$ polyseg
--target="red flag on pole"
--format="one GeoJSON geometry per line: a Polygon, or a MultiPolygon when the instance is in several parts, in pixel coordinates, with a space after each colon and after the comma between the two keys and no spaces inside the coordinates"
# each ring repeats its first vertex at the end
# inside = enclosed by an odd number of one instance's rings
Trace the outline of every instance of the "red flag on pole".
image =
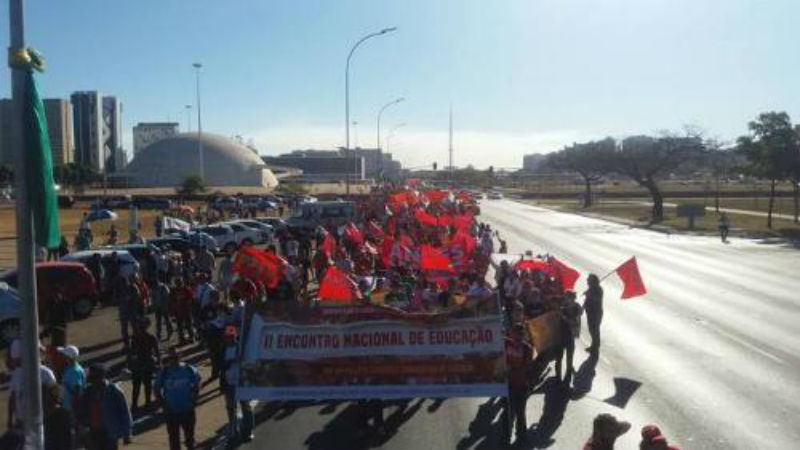
{"type": "Polygon", "coordinates": [[[453,272],[454,270],[450,259],[437,249],[430,245],[425,244],[420,246],[420,268],[424,271],[442,271],[453,272]]]}
{"type": "Polygon", "coordinates": [[[335,240],[331,235],[331,234],[326,232],[323,239],[321,246],[322,251],[326,256],[330,258],[334,253],[336,244],[335,240]]]}
{"type": "Polygon", "coordinates": [[[577,281],[580,277],[580,273],[576,270],[566,265],[555,257],[551,257],[549,262],[556,274],[560,277],[563,286],[565,290],[573,290],[577,281]]]}
{"type": "Polygon", "coordinates": [[[361,245],[364,243],[364,239],[362,231],[354,224],[351,222],[346,228],[344,232],[345,236],[352,244],[357,245],[361,245]]]}
{"type": "Polygon", "coordinates": [[[318,293],[319,300],[324,302],[345,303],[350,303],[362,298],[361,293],[355,281],[350,278],[345,272],[335,266],[330,266],[326,271],[319,286],[318,293]]]}
{"type": "Polygon", "coordinates": [[[415,219],[421,224],[434,227],[438,224],[436,217],[426,212],[422,209],[417,209],[414,213],[415,219]]]}
{"type": "Polygon", "coordinates": [[[647,292],[642,280],[635,256],[618,267],[615,271],[623,283],[624,287],[621,297],[621,299],[627,299],[643,295],[647,292]]]}
{"type": "Polygon", "coordinates": [[[244,278],[263,281],[265,285],[271,289],[276,288],[281,278],[282,274],[283,261],[278,256],[251,246],[242,246],[238,251],[233,259],[231,271],[235,274],[238,274],[244,278]]]}

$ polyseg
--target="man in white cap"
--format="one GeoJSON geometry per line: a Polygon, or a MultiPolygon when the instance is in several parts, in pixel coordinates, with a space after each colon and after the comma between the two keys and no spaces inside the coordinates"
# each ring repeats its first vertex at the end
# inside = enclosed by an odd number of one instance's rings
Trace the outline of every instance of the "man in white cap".
{"type": "MultiPolygon", "coordinates": [[[[9,387],[10,394],[8,408],[8,428],[17,427],[21,428],[25,415],[25,407],[26,403],[25,394],[25,386],[26,382],[23,371],[22,364],[22,345],[21,340],[17,339],[12,342],[9,350],[8,367],[12,372],[9,387]]],[[[56,378],[52,370],[40,363],[40,378],[41,384],[47,386],[57,384],[56,378]]]]}
{"type": "Polygon", "coordinates": [[[86,383],[86,374],[84,369],[78,361],[79,353],[79,349],[73,345],[68,345],[63,347],[57,347],[57,352],[61,354],[67,361],[63,371],[61,383],[63,391],[62,400],[62,406],[71,413],[74,411],[74,407],[84,390],[86,383]]]}

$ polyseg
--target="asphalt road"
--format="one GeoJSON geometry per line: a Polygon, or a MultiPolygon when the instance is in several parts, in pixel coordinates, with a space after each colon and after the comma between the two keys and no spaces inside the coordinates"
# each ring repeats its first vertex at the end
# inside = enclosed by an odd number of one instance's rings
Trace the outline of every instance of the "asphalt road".
{"type": "MultiPolygon", "coordinates": [[[[712,237],[670,236],[503,200],[482,202],[482,218],[500,232],[513,254],[529,249],[553,254],[583,273],[593,272],[602,276],[635,254],[649,293],[644,297],[620,302],[621,286],[613,275],[605,280],[605,314],[602,326],[603,342],[599,360],[589,361],[580,344],[574,360],[579,369],[573,388],[566,390],[549,381],[528,401],[529,444],[517,448],[579,449],[590,433],[592,417],[601,412],[610,412],[634,424],[632,430],[620,440],[617,448],[638,448],[639,429],[647,423],[657,423],[672,442],[686,449],[793,449],[800,438],[800,251],[785,244],[735,239],[727,245],[712,237]]],[[[383,439],[355,425],[356,409],[350,404],[266,404],[261,411],[255,441],[241,448],[322,449],[490,449],[499,448],[499,407],[486,399],[452,399],[439,404],[425,398],[390,405],[385,412],[391,433],[383,439]]],[[[585,285],[585,275],[577,285],[581,291],[585,285]]],[[[589,342],[585,328],[581,340],[589,342]]]]}

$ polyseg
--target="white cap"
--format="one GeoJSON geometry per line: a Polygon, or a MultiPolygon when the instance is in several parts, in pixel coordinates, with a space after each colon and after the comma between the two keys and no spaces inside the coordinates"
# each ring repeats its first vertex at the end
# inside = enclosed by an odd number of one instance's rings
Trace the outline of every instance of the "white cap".
{"type": "Polygon", "coordinates": [[[72,360],[77,359],[80,353],[78,348],[73,345],[69,345],[62,347],[57,347],[57,352],[72,360]]]}

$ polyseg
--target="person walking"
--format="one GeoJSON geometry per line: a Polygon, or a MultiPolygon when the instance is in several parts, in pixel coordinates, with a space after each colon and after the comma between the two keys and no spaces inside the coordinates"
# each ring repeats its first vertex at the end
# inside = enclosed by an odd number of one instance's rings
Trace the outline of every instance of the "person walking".
{"type": "Polygon", "coordinates": [[[79,349],[73,345],[57,348],[58,353],[62,355],[66,360],[66,364],[61,376],[61,384],[63,392],[60,401],[64,409],[73,414],[76,408],[77,404],[87,385],[87,377],[84,369],[78,361],[79,353],[79,349]]]}
{"type": "Polygon", "coordinates": [[[153,292],[153,306],[156,325],[156,336],[160,341],[162,338],[162,330],[165,329],[167,334],[166,339],[169,340],[173,333],[173,327],[170,315],[171,292],[169,287],[163,280],[157,280],[153,292]]]}
{"type": "Polygon", "coordinates": [[[87,445],[88,450],[117,450],[120,438],[126,444],[131,443],[132,429],[132,419],[126,398],[121,388],[107,378],[107,368],[101,364],[95,364],[89,367],[88,385],[79,402],[78,413],[79,422],[83,427],[88,428],[87,445]]]}
{"type": "Polygon", "coordinates": [[[160,372],[156,380],[156,395],[163,408],[169,439],[170,450],[180,450],[180,431],[183,431],[185,443],[188,450],[194,450],[195,446],[194,436],[196,420],[195,412],[197,397],[199,393],[201,378],[196,368],[180,361],[179,353],[177,348],[171,347],[167,357],[167,365],[160,372]]]}
{"type": "Polygon", "coordinates": [[[514,325],[511,334],[506,340],[505,345],[508,370],[509,404],[509,420],[512,429],[516,426],[516,437],[518,442],[526,441],[527,431],[526,406],[528,395],[528,365],[532,357],[532,349],[524,337],[524,330],[522,325],[514,325]]]}
{"type": "Polygon", "coordinates": [[[233,279],[232,269],[233,267],[233,257],[230,252],[226,252],[217,269],[217,282],[223,302],[227,302],[229,299],[230,290],[233,279]]]}
{"type": "Polygon", "coordinates": [[[222,369],[223,373],[220,379],[220,386],[224,395],[229,422],[227,431],[229,440],[237,439],[241,442],[250,442],[253,438],[254,418],[253,411],[250,401],[236,401],[236,394],[239,378],[239,366],[237,337],[238,333],[236,326],[230,325],[225,328],[224,337],[225,341],[224,358],[222,369]],[[238,412],[240,408],[242,416],[240,421],[238,412]]]}
{"type": "Polygon", "coordinates": [[[598,353],[601,341],[600,334],[600,327],[603,315],[603,290],[600,284],[599,278],[594,274],[590,274],[587,279],[588,288],[584,293],[585,300],[583,305],[587,320],[587,325],[591,338],[591,345],[586,350],[598,353]]]}
{"type": "Polygon", "coordinates": [[[193,294],[190,288],[187,286],[182,278],[174,278],[175,285],[171,290],[171,298],[170,303],[171,313],[175,319],[178,337],[180,345],[184,345],[188,342],[194,342],[194,333],[191,321],[192,319],[192,312],[193,294]]]}
{"type": "Polygon", "coordinates": [[[163,216],[159,215],[157,215],[154,220],[154,229],[156,237],[161,237],[163,233],[164,229],[164,220],[163,216]]]}
{"type": "Polygon", "coordinates": [[[73,450],[74,446],[74,429],[72,416],[63,403],[62,391],[58,385],[42,386],[42,406],[44,441],[44,448],[47,450],[73,450]]]}
{"type": "Polygon", "coordinates": [[[579,337],[580,333],[580,318],[584,308],[577,302],[575,293],[571,291],[566,291],[564,298],[564,302],[560,308],[561,340],[559,351],[556,357],[556,373],[558,378],[561,379],[562,371],[562,359],[566,353],[566,373],[563,382],[568,385],[574,372],[574,365],[573,361],[575,348],[575,339],[579,337]]]}
{"type": "Polygon", "coordinates": [[[138,401],[140,392],[142,387],[144,387],[144,408],[149,409],[152,405],[151,401],[152,383],[155,372],[160,362],[160,357],[158,345],[158,340],[148,330],[151,321],[146,317],[138,318],[135,328],[135,332],[132,339],[132,353],[130,361],[130,367],[132,378],[132,396],[131,401],[132,413],[135,414],[139,410],[138,401]]]}
{"type": "Polygon", "coordinates": [[[727,237],[729,232],[730,224],[730,220],[726,213],[722,212],[718,218],[718,227],[722,243],[727,243],[727,237]]]}
{"type": "Polygon", "coordinates": [[[116,281],[115,296],[117,301],[118,309],[118,317],[120,328],[120,335],[123,341],[125,351],[129,353],[130,345],[129,328],[134,322],[138,315],[138,307],[140,303],[140,294],[137,286],[124,276],[117,276],[116,281]]]}

